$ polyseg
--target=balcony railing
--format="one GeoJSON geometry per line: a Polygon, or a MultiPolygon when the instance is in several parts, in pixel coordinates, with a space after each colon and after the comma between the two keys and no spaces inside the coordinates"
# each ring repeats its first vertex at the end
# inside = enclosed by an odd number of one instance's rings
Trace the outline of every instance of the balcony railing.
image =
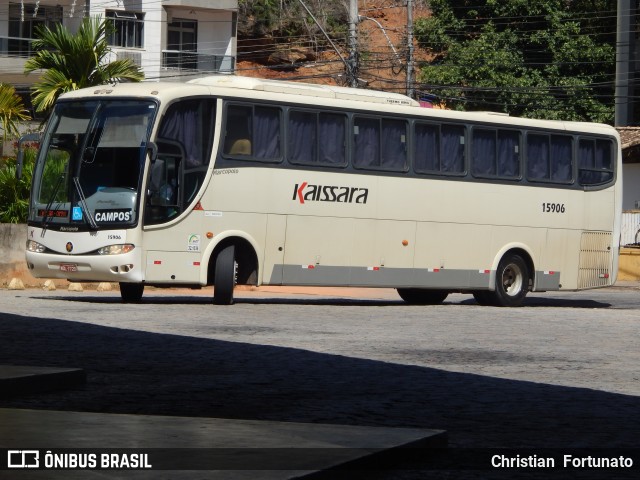
{"type": "MultiPolygon", "coordinates": [[[[183,51],[171,50],[162,50],[162,68],[185,72],[215,72],[232,73],[235,69],[236,57],[228,55],[214,55],[183,51]]],[[[20,58],[30,58],[35,52],[31,46],[33,39],[28,38],[10,37],[6,37],[0,36],[0,56],[20,58]]],[[[117,57],[129,57],[117,50],[117,57]]],[[[140,59],[134,59],[135,63],[140,64],[140,59]]]]}
{"type": "Polygon", "coordinates": [[[193,52],[170,50],[162,50],[162,64],[163,68],[189,72],[233,72],[235,68],[235,57],[227,55],[212,55],[193,52]]]}
{"type": "Polygon", "coordinates": [[[34,51],[31,47],[32,39],[28,38],[10,37],[0,37],[0,56],[24,58],[28,58],[33,55],[34,51]]]}

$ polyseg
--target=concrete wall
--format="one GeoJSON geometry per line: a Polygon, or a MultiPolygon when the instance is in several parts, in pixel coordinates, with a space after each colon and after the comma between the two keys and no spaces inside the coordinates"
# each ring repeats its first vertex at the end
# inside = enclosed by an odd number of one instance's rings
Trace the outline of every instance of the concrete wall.
{"type": "Polygon", "coordinates": [[[633,164],[625,164],[623,167],[623,210],[632,210],[636,209],[636,202],[640,202],[640,163],[635,163],[633,164]]]}
{"type": "Polygon", "coordinates": [[[29,274],[25,262],[25,245],[27,233],[27,227],[23,224],[8,224],[0,223],[0,285],[7,286],[12,277],[20,278],[25,284],[34,285],[38,285],[40,282],[29,274]]]}
{"type": "Polygon", "coordinates": [[[636,281],[640,280],[640,248],[622,248],[620,254],[618,277],[618,281],[636,281]]]}

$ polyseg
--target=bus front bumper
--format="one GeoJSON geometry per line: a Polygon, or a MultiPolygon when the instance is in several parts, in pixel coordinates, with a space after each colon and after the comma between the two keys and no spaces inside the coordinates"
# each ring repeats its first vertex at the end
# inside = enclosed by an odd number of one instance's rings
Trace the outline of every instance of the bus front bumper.
{"type": "Polygon", "coordinates": [[[116,255],[64,255],[44,253],[26,252],[26,261],[29,272],[36,278],[57,278],[77,282],[83,281],[90,282],[143,282],[142,250],[138,248],[130,252],[116,255]]]}

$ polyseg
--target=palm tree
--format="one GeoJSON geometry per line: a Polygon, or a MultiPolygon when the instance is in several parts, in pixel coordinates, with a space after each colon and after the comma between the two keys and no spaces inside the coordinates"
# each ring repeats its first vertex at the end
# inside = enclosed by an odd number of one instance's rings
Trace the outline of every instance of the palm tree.
{"type": "Polygon", "coordinates": [[[2,143],[6,142],[8,136],[19,134],[17,122],[31,119],[19,95],[17,95],[14,87],[8,84],[0,83],[0,125],[3,131],[2,143]]]}
{"type": "Polygon", "coordinates": [[[50,109],[60,94],[81,88],[111,83],[124,80],[139,82],[144,79],[144,74],[131,59],[116,60],[107,64],[106,60],[111,50],[106,38],[112,25],[98,17],[84,19],[77,33],[73,35],[59,23],[53,28],[41,27],[36,30],[37,38],[31,45],[37,53],[25,62],[25,74],[38,70],[45,70],[40,82],[35,83],[32,88],[33,102],[36,111],[45,111],[50,109]]]}

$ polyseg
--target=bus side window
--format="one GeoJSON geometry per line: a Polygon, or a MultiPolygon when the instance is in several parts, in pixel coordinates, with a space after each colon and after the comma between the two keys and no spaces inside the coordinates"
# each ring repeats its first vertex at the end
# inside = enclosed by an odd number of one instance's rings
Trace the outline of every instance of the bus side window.
{"type": "Polygon", "coordinates": [[[519,165],[520,161],[519,155],[520,147],[520,135],[519,131],[480,129],[473,129],[471,149],[471,171],[474,176],[494,176],[509,179],[515,179],[519,177],[520,167],[519,165]]]}
{"type": "Polygon", "coordinates": [[[439,128],[435,125],[415,123],[414,148],[414,169],[418,172],[423,173],[440,171],[440,155],[439,128]]]}
{"type": "Polygon", "coordinates": [[[380,142],[380,119],[360,117],[355,117],[353,124],[354,148],[354,154],[353,163],[355,168],[380,167],[380,152],[379,148],[380,142]]]}
{"type": "Polygon", "coordinates": [[[465,147],[464,143],[465,133],[465,127],[456,125],[449,125],[445,124],[441,126],[441,140],[440,144],[441,148],[440,156],[441,160],[441,171],[444,172],[458,174],[464,173],[465,169],[465,147]]]}
{"type": "Polygon", "coordinates": [[[251,156],[252,152],[251,147],[252,118],[253,118],[252,108],[244,106],[232,105],[227,108],[226,132],[223,151],[224,155],[235,156],[251,156]]]}
{"type": "Polygon", "coordinates": [[[224,155],[243,159],[270,162],[278,162],[282,159],[281,148],[281,108],[272,107],[235,105],[229,105],[227,109],[226,124],[226,130],[223,148],[224,155]]]}
{"type": "Polygon", "coordinates": [[[551,154],[550,177],[552,181],[567,183],[571,182],[573,175],[572,169],[573,161],[573,141],[571,137],[563,135],[551,135],[551,154]]]}
{"type": "Polygon", "coordinates": [[[355,117],[354,122],[354,157],[353,161],[356,168],[363,168],[382,169],[390,171],[405,171],[407,163],[407,121],[384,118],[355,117]]]}
{"type": "Polygon", "coordinates": [[[254,129],[253,134],[254,150],[254,154],[257,158],[269,161],[275,161],[279,160],[281,156],[280,150],[280,124],[281,112],[279,108],[267,107],[255,107],[254,116],[254,129]]]}
{"type": "Polygon", "coordinates": [[[387,170],[400,171],[405,171],[407,163],[407,125],[406,121],[387,119],[382,119],[381,149],[381,166],[387,170]]]}
{"type": "Polygon", "coordinates": [[[478,176],[496,176],[496,130],[474,129],[472,136],[471,174],[478,176]]]}
{"type": "Polygon", "coordinates": [[[505,178],[516,178],[520,177],[520,140],[521,136],[520,131],[498,130],[497,176],[505,178]]]}
{"type": "Polygon", "coordinates": [[[527,137],[527,177],[531,180],[543,180],[549,178],[549,149],[548,136],[542,135],[529,134],[527,137]]]}
{"type": "Polygon", "coordinates": [[[303,111],[295,111],[291,110],[289,114],[288,125],[288,158],[292,163],[305,164],[313,164],[317,162],[317,148],[316,125],[317,115],[315,112],[303,111]]]}
{"type": "Polygon", "coordinates": [[[603,184],[613,179],[613,145],[611,141],[607,140],[585,139],[580,139],[578,151],[579,180],[581,185],[592,185],[603,184]]]}
{"type": "Polygon", "coordinates": [[[188,208],[189,204],[194,201],[206,175],[213,143],[216,108],[216,100],[211,98],[190,98],[172,104],[168,107],[160,125],[156,141],[158,149],[156,160],[151,166],[148,182],[148,192],[146,222],[150,224],[162,223],[169,220],[188,208]]]}
{"type": "Polygon", "coordinates": [[[573,141],[572,137],[565,135],[553,135],[527,134],[527,176],[529,180],[540,181],[548,181],[556,183],[570,183],[572,179],[573,151],[573,141]]]}
{"type": "Polygon", "coordinates": [[[181,188],[180,171],[181,160],[184,156],[184,151],[178,143],[166,140],[158,142],[158,154],[157,158],[150,168],[149,179],[147,185],[147,204],[145,214],[145,221],[149,224],[160,223],[174,217],[180,212],[179,197],[179,188],[181,188]]]}
{"type": "Polygon", "coordinates": [[[346,116],[342,114],[326,113],[320,113],[318,120],[318,162],[324,165],[341,166],[346,165],[346,116]],[[329,138],[334,139],[334,142],[323,141],[329,138]]]}

